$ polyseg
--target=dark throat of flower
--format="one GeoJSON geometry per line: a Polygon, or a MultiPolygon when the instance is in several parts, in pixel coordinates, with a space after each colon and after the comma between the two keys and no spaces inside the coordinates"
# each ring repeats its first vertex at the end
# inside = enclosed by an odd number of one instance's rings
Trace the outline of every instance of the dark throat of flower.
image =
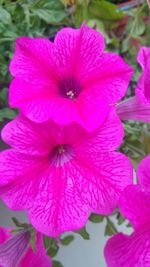
{"type": "Polygon", "coordinates": [[[62,166],[73,158],[74,154],[73,149],[71,146],[71,145],[64,144],[60,144],[60,145],[55,146],[52,150],[50,154],[50,162],[53,166],[57,167],[61,167],[62,166]]]}
{"type": "Polygon", "coordinates": [[[80,82],[74,78],[68,78],[64,79],[60,81],[58,86],[60,95],[65,98],[71,99],[73,100],[77,99],[83,88],[80,82]]]}

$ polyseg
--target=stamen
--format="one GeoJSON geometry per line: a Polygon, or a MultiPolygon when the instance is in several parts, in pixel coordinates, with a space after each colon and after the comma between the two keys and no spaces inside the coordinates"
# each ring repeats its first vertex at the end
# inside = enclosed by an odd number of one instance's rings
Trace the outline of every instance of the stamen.
{"type": "Polygon", "coordinates": [[[66,98],[72,99],[73,100],[77,98],[81,92],[83,88],[82,87],[82,86],[79,81],[74,78],[66,78],[59,82],[58,86],[59,90],[59,91],[61,95],[62,96],[66,98]]]}
{"type": "Polygon", "coordinates": [[[75,96],[73,92],[74,91],[70,91],[65,94],[71,99],[75,98],[75,96]]]}

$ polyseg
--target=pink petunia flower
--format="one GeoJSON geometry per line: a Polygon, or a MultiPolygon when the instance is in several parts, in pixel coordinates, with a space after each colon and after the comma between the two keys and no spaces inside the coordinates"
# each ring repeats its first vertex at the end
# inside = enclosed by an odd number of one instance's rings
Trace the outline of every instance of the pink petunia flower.
{"type": "Polygon", "coordinates": [[[16,119],[5,126],[2,132],[2,139],[13,148],[0,153],[0,194],[5,203],[12,209],[17,210],[27,210],[29,214],[29,218],[34,227],[45,234],[52,236],[56,236],[65,231],[78,229],[84,226],[91,211],[101,214],[110,214],[117,205],[120,194],[125,187],[132,182],[132,167],[130,162],[127,157],[120,153],[113,151],[122,143],[123,133],[123,129],[119,119],[114,110],[109,113],[108,118],[103,125],[95,131],[90,133],[87,132],[77,124],[73,123],[65,126],[60,126],[51,121],[40,124],[33,122],[22,116],[17,117],[16,119]]]}
{"type": "Polygon", "coordinates": [[[16,234],[11,234],[11,229],[7,229],[0,227],[0,266],[3,267],[51,267],[52,265],[50,257],[49,258],[46,254],[46,250],[44,248],[42,240],[42,235],[39,233],[37,233],[36,238],[36,251],[34,252],[30,244],[31,236],[30,232],[26,230],[21,231],[16,234]]]}
{"type": "Polygon", "coordinates": [[[9,98],[10,106],[19,108],[28,118],[36,122],[43,122],[52,119],[57,123],[61,125],[65,125],[73,122],[77,122],[89,131],[93,130],[100,126],[104,121],[110,109],[110,105],[114,104],[124,96],[133,71],[130,66],[126,64],[120,56],[109,52],[104,52],[105,45],[103,35],[94,30],[82,25],[80,29],[64,28],[58,32],[53,43],[45,38],[36,38],[22,37],[17,39],[16,44],[16,48],[14,56],[10,64],[10,72],[15,78],[11,84],[9,92],[9,98]]]}
{"type": "Polygon", "coordinates": [[[137,120],[149,123],[150,121],[150,74],[149,76],[150,70],[150,48],[144,47],[142,47],[139,52],[137,58],[138,62],[141,66],[143,71],[141,76],[139,79],[136,90],[136,96],[130,98],[124,101],[119,103],[117,107],[117,111],[119,116],[122,120],[137,120]]]}
{"type": "Polygon", "coordinates": [[[135,230],[130,236],[120,233],[116,235],[109,239],[107,243],[104,251],[107,264],[108,267],[150,267],[150,156],[148,156],[139,164],[137,172],[139,185],[131,185],[126,188],[123,193],[120,199],[119,204],[120,209],[122,214],[130,221],[135,230]]]}

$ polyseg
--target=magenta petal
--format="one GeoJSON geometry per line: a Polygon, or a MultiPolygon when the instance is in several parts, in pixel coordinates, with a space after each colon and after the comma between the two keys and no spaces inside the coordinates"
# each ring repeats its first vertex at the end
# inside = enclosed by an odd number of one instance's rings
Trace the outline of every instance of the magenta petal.
{"type": "Polygon", "coordinates": [[[111,110],[108,115],[107,118],[101,127],[100,127],[95,131],[88,134],[86,140],[84,137],[80,139],[76,145],[77,145],[79,154],[82,154],[84,150],[89,151],[91,154],[104,151],[113,151],[118,148],[121,144],[123,139],[124,134],[124,130],[121,122],[119,118],[114,109],[111,109],[111,110]]]}
{"type": "Polygon", "coordinates": [[[105,247],[105,248],[104,252],[107,264],[107,267],[149,267],[150,265],[150,227],[148,226],[144,226],[139,230],[128,236],[120,233],[116,235],[109,239],[105,247]]]}
{"type": "Polygon", "coordinates": [[[111,214],[114,209],[118,206],[118,201],[122,191],[123,191],[126,186],[132,183],[133,173],[132,166],[129,160],[123,154],[114,152],[110,153],[99,153],[91,154],[89,150],[83,160],[82,154],[77,162],[75,163],[74,168],[71,172],[76,177],[77,181],[77,186],[81,192],[81,196],[84,202],[88,204],[92,211],[101,214],[111,214]]]}
{"type": "Polygon", "coordinates": [[[99,58],[105,47],[104,38],[99,32],[88,27],[83,23],[80,29],[65,28],[59,31],[56,36],[54,42],[56,50],[56,54],[59,59],[57,63],[58,65],[58,69],[61,69],[62,74],[66,76],[70,75],[74,77],[74,76],[79,78],[79,80],[83,80],[87,79],[90,74],[94,71],[95,72],[96,67],[98,64],[99,58]],[[69,65],[69,70],[68,68],[69,65]]]}
{"type": "Polygon", "coordinates": [[[150,52],[150,48],[146,47],[141,47],[138,54],[137,59],[138,62],[141,66],[143,70],[146,66],[147,64],[147,62],[149,59],[150,52]]]}
{"type": "Polygon", "coordinates": [[[41,175],[44,174],[47,164],[47,160],[43,160],[42,158],[37,158],[32,156],[19,153],[13,150],[7,150],[0,153],[0,193],[1,197],[5,202],[8,206],[10,208],[14,210],[27,209],[31,207],[34,200],[39,190],[39,184],[41,179],[41,175]]]}
{"type": "Polygon", "coordinates": [[[10,70],[15,79],[12,82],[9,91],[9,98],[10,106],[18,108],[26,117],[35,122],[41,123],[50,119],[61,125],[66,125],[70,123],[76,122],[88,131],[93,131],[103,123],[107,116],[109,111],[109,104],[115,104],[125,93],[132,74],[131,68],[117,55],[110,53],[104,53],[104,39],[102,35],[96,31],[87,27],[83,24],[80,29],[75,29],[67,28],[63,29],[57,33],[54,43],[52,43],[48,40],[43,38],[34,38],[22,37],[17,39],[15,53],[10,65],[10,70]]]}
{"type": "Polygon", "coordinates": [[[32,122],[25,117],[20,115],[10,122],[6,124],[2,130],[1,134],[3,141],[22,153],[29,155],[40,156],[44,156],[49,155],[50,151],[53,146],[54,139],[53,138],[51,134],[51,127],[53,127],[53,123],[49,122],[49,125],[48,123],[42,124],[43,126],[41,127],[41,124],[37,124],[32,122]],[[34,131],[33,129],[34,126],[34,131]]]}
{"type": "Polygon", "coordinates": [[[150,121],[150,104],[148,103],[144,103],[136,96],[134,96],[124,101],[119,103],[116,108],[117,110],[117,112],[121,120],[136,120],[145,122],[149,123],[150,121]]]}
{"type": "Polygon", "coordinates": [[[149,104],[150,100],[150,89],[149,91],[150,85],[150,74],[149,76],[150,68],[150,48],[144,47],[142,47],[139,52],[138,57],[138,61],[142,68],[142,74],[138,82],[136,90],[136,94],[140,97],[142,101],[146,103],[147,101],[149,104]]]}
{"type": "Polygon", "coordinates": [[[27,82],[36,85],[48,83],[50,77],[51,81],[56,79],[52,76],[54,75],[52,70],[53,56],[53,48],[54,46],[52,42],[45,38],[35,38],[25,37],[21,37],[16,39],[16,46],[15,53],[11,61],[10,66],[10,71],[13,76],[19,78],[21,78],[27,82]]]}
{"type": "Polygon", "coordinates": [[[110,108],[108,104],[105,99],[100,99],[95,97],[91,97],[83,94],[80,98],[79,96],[78,107],[78,111],[80,115],[81,119],[81,123],[80,124],[88,131],[92,131],[99,127],[103,124],[107,117],[109,112],[110,112],[110,108]]]}
{"type": "Polygon", "coordinates": [[[29,217],[31,222],[36,229],[44,233],[53,237],[57,236],[63,232],[72,230],[76,230],[83,227],[88,219],[89,213],[89,209],[88,205],[83,202],[81,196],[81,192],[78,190],[77,185],[78,181],[76,176],[72,174],[71,169],[72,171],[73,166],[70,162],[62,168],[55,169],[51,170],[50,175],[47,171],[47,176],[41,178],[41,183],[39,187],[39,193],[35,199],[32,207],[29,213],[29,217]]]}
{"type": "Polygon", "coordinates": [[[23,184],[21,183],[25,182],[24,178],[25,174],[29,176],[31,178],[33,175],[33,169],[36,176],[45,166],[45,164],[46,160],[41,157],[35,157],[31,155],[22,154],[12,149],[7,149],[9,150],[2,151],[0,154],[0,186],[4,186],[14,182],[17,176],[21,178],[16,182],[23,184]]]}
{"type": "Polygon", "coordinates": [[[138,181],[142,187],[143,187],[148,191],[150,191],[150,156],[146,156],[139,164],[137,170],[138,181]]]}
{"type": "Polygon", "coordinates": [[[20,115],[18,118],[6,125],[2,133],[3,139],[14,148],[0,153],[0,195],[7,205],[12,209],[27,210],[32,224],[40,231],[48,235],[56,236],[65,231],[78,229],[84,226],[91,211],[106,214],[111,213],[114,208],[118,205],[118,199],[124,187],[132,182],[132,167],[130,162],[124,155],[112,151],[120,145],[123,137],[123,129],[120,121],[113,107],[103,125],[94,132],[89,133],[77,124],[73,123],[66,126],[60,126],[51,121],[46,122],[41,124],[37,124],[20,115]]]}
{"type": "Polygon", "coordinates": [[[9,90],[9,99],[10,107],[15,108],[19,108],[22,112],[22,113],[26,115],[27,114],[30,119],[36,122],[36,121],[40,123],[41,122],[47,121],[52,116],[55,105],[55,99],[57,100],[58,95],[56,86],[50,81],[49,80],[49,84],[40,85],[39,81],[38,85],[34,85],[30,82],[27,82],[18,78],[15,78],[11,83],[9,90]]]}
{"type": "Polygon", "coordinates": [[[103,98],[109,102],[107,103],[113,104],[120,100],[124,95],[125,97],[126,90],[127,92],[128,85],[132,76],[133,72],[132,68],[124,62],[124,61],[119,55],[111,53],[112,52],[106,52],[101,55],[101,56],[99,63],[98,69],[96,73],[93,73],[93,76],[89,77],[89,79],[85,85],[87,88],[89,94],[92,93],[92,95],[98,96],[99,95],[103,98]]]}
{"type": "Polygon", "coordinates": [[[0,266],[5,267],[18,267],[20,262],[22,258],[25,254],[28,248],[31,236],[30,237],[30,232],[26,231],[19,232],[21,233],[16,234],[2,244],[0,244],[0,266]]]}
{"type": "Polygon", "coordinates": [[[138,185],[129,185],[124,191],[120,199],[119,203],[119,207],[121,211],[121,212],[132,224],[136,229],[142,227],[144,224],[149,223],[150,219],[150,193],[148,192],[138,185]]]}
{"type": "Polygon", "coordinates": [[[51,236],[56,236],[65,231],[72,230],[76,230],[84,226],[88,217],[90,211],[96,212],[102,214],[107,214],[111,213],[113,209],[117,207],[119,198],[122,191],[128,184],[132,183],[132,168],[130,163],[125,156],[118,153],[101,155],[101,158],[92,159],[89,155],[83,161],[82,156],[77,160],[73,161],[73,160],[62,168],[53,172],[51,179],[47,177],[45,183],[41,180],[41,189],[39,188],[40,193],[34,201],[34,205],[29,213],[31,222],[37,229],[51,236]],[[59,184],[55,183],[59,180],[59,184]]]}
{"type": "Polygon", "coordinates": [[[10,232],[11,229],[7,229],[0,227],[0,244],[1,244],[7,240],[10,236],[9,232],[10,232]]]}
{"type": "Polygon", "coordinates": [[[42,237],[43,236],[39,233],[37,233],[36,238],[36,251],[33,251],[33,250],[30,246],[27,252],[24,257],[20,263],[19,267],[52,267],[52,262],[50,257],[46,255],[46,250],[44,248],[42,237]]]}

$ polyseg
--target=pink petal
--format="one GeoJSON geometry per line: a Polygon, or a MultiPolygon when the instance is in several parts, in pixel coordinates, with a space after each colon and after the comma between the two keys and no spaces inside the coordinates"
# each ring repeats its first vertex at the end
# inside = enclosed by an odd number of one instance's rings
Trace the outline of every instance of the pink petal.
{"type": "Polygon", "coordinates": [[[150,219],[150,196],[149,192],[143,191],[145,190],[138,185],[129,185],[124,191],[120,199],[119,204],[120,209],[122,213],[132,224],[136,229],[142,227],[144,224],[149,223],[150,219]]]}
{"type": "MultiPolygon", "coordinates": [[[[78,229],[84,226],[87,220],[90,211],[96,212],[102,214],[109,214],[117,206],[120,195],[125,186],[132,182],[132,168],[130,163],[126,157],[119,153],[107,153],[100,155],[99,153],[94,159],[93,154],[85,152],[86,156],[83,159],[81,154],[79,159],[76,159],[69,162],[61,168],[46,168],[43,172],[39,172],[39,167],[35,165],[35,170],[29,173],[27,172],[27,168],[24,167],[24,172],[23,181],[18,179],[12,183],[13,187],[9,186],[0,189],[2,196],[2,198],[11,209],[28,209],[31,222],[35,228],[48,235],[56,236],[65,231],[74,230],[78,229]],[[35,175],[32,178],[31,175],[35,175]]],[[[11,159],[14,158],[16,163],[17,159],[15,155],[11,155],[11,159]]],[[[30,164],[31,171],[33,167],[31,163],[30,164]]],[[[15,166],[16,174],[17,170],[15,166]]]]}
{"type": "Polygon", "coordinates": [[[46,39],[42,38],[31,38],[23,37],[17,39],[15,54],[10,65],[10,70],[15,79],[11,84],[9,92],[9,101],[11,107],[19,108],[23,114],[33,121],[40,123],[52,118],[57,124],[65,125],[75,121],[88,131],[94,130],[102,124],[106,118],[109,110],[108,103],[114,104],[124,95],[129,81],[131,77],[132,71],[130,67],[117,55],[110,53],[103,53],[104,46],[104,39],[101,34],[92,29],[82,25],[80,29],[65,28],[57,33],[54,43],[52,43],[46,39]],[[76,91],[82,91],[74,99],[68,98],[60,93],[60,89],[65,90],[71,90],[66,93],[72,92],[72,88],[76,91]],[[61,88],[63,82],[64,89],[61,88]]]}
{"type": "Polygon", "coordinates": [[[81,154],[79,160],[76,160],[76,163],[74,165],[74,170],[72,167],[72,172],[74,175],[74,177],[78,177],[78,181],[77,185],[81,194],[83,200],[90,206],[92,211],[96,213],[103,214],[111,214],[114,209],[118,206],[118,201],[122,191],[123,191],[126,186],[132,183],[133,176],[132,171],[132,166],[130,162],[127,157],[120,153],[113,152],[111,153],[95,153],[91,154],[88,150],[83,158],[83,154],[81,154]]]}
{"type": "Polygon", "coordinates": [[[39,186],[39,193],[35,199],[32,207],[29,213],[29,218],[32,224],[38,230],[44,233],[53,237],[57,236],[65,231],[76,230],[81,228],[85,225],[89,215],[89,209],[88,205],[83,202],[81,198],[81,193],[77,187],[78,178],[69,171],[73,166],[70,162],[61,168],[52,169],[51,173],[47,171],[47,177],[41,177],[41,182],[39,186]]]}
{"type": "Polygon", "coordinates": [[[31,206],[34,199],[38,191],[38,187],[36,185],[36,181],[40,180],[39,176],[44,172],[48,162],[47,158],[38,157],[34,157],[31,155],[22,154],[13,150],[9,149],[0,153],[0,194],[2,198],[4,198],[10,208],[10,205],[12,209],[18,209],[24,205],[24,208],[31,206]],[[6,194],[8,190],[8,195],[6,194]],[[32,190],[32,195],[31,193],[32,190]]]}
{"type": "Polygon", "coordinates": [[[144,71],[145,66],[146,68],[147,63],[150,53],[150,48],[146,47],[141,47],[138,54],[137,59],[138,62],[141,66],[144,71]]]}
{"type": "Polygon", "coordinates": [[[22,153],[29,155],[42,156],[50,155],[49,154],[54,145],[53,143],[56,142],[54,138],[54,134],[52,137],[52,132],[51,127],[55,128],[54,127],[54,124],[50,122],[42,124],[42,126],[29,120],[25,117],[21,115],[20,115],[10,122],[2,129],[1,136],[4,142],[8,144],[13,148],[14,148],[22,153]]]}
{"type": "Polygon", "coordinates": [[[128,85],[130,81],[133,71],[131,67],[127,64],[124,61],[119,55],[111,53],[112,52],[106,52],[102,54],[100,59],[99,64],[97,71],[92,74],[94,75],[88,78],[87,84],[85,84],[88,93],[94,95],[96,98],[96,96],[100,96],[105,99],[111,104],[115,103],[121,99],[125,94],[128,88],[128,85]]]}
{"type": "Polygon", "coordinates": [[[51,118],[57,123],[61,125],[67,124],[76,121],[85,128],[90,131],[95,129],[103,123],[109,111],[108,105],[106,101],[98,98],[93,98],[89,99],[89,96],[84,96],[76,102],[68,99],[58,97],[55,93],[51,99],[50,94],[47,89],[37,88],[32,85],[23,81],[23,82],[19,79],[15,79],[11,84],[9,93],[10,105],[12,107],[19,107],[24,115],[28,114],[28,118],[36,122],[44,122],[51,118]]]}
{"type": "Polygon", "coordinates": [[[19,267],[52,267],[52,262],[50,257],[46,255],[46,250],[44,248],[42,239],[42,235],[39,233],[37,233],[36,240],[36,249],[35,253],[31,247],[30,246],[26,254],[20,263],[19,267]]]}
{"type": "Polygon", "coordinates": [[[142,187],[143,187],[148,191],[150,191],[150,156],[146,156],[139,164],[137,170],[138,181],[142,187]]]}
{"type": "Polygon", "coordinates": [[[19,263],[22,258],[25,254],[28,248],[31,236],[29,232],[27,231],[23,231],[17,234],[16,234],[10,238],[2,244],[0,244],[0,266],[5,267],[15,267],[19,266],[19,263]]]}
{"type": "Polygon", "coordinates": [[[149,226],[145,226],[140,229],[129,236],[125,235],[121,233],[118,234],[109,239],[105,247],[105,248],[104,252],[107,264],[107,267],[149,267],[150,265],[150,230],[149,226]]]}
{"type": "Polygon", "coordinates": [[[56,98],[59,96],[57,87],[56,86],[50,79],[48,82],[49,83],[40,84],[40,80],[38,84],[32,84],[32,82],[27,82],[27,81],[20,78],[15,78],[11,83],[9,90],[9,98],[10,106],[13,107],[17,107],[21,108],[23,104],[27,104],[33,101],[34,100],[38,100],[40,99],[51,102],[51,98],[56,98]]]}
{"type": "Polygon", "coordinates": [[[1,172],[2,177],[1,182],[7,179],[7,184],[9,179],[11,183],[6,186],[0,187],[0,193],[2,198],[10,209],[19,210],[27,209],[30,213],[31,221],[34,226],[42,232],[48,235],[55,236],[67,230],[72,230],[81,228],[86,222],[89,215],[87,206],[82,201],[78,191],[74,185],[76,177],[70,177],[65,166],[65,169],[47,167],[41,172],[37,163],[37,162],[33,164],[29,156],[27,165],[27,156],[19,155],[13,151],[7,151],[6,157],[6,162],[0,160],[4,166],[1,172]],[[10,160],[12,163],[12,157],[14,160],[13,168],[11,170],[10,160]]]}
{"type": "Polygon", "coordinates": [[[90,102],[85,99],[78,105],[75,103],[69,100],[59,98],[61,99],[55,99],[55,101],[49,101],[40,99],[36,101],[36,104],[32,101],[28,103],[23,103],[20,108],[22,112],[24,115],[28,114],[28,118],[36,122],[43,122],[47,121],[48,118],[53,119],[57,124],[62,125],[66,125],[73,122],[77,122],[79,124],[88,131],[92,131],[99,127],[104,121],[108,115],[109,109],[108,105],[107,105],[106,101],[101,100],[99,101],[95,99],[94,101],[94,99],[90,102]]]}
{"type": "Polygon", "coordinates": [[[6,229],[2,227],[0,227],[0,244],[4,243],[10,236],[9,231],[10,233],[10,229],[6,229]]]}
{"type": "Polygon", "coordinates": [[[139,97],[135,96],[134,97],[130,97],[130,98],[124,101],[119,103],[116,108],[117,110],[117,112],[121,120],[135,120],[142,121],[148,123],[150,122],[150,104],[148,103],[143,103],[140,99],[139,97]]]}
{"type": "Polygon", "coordinates": [[[102,125],[106,119],[110,111],[110,107],[109,107],[107,102],[103,99],[94,97],[90,97],[90,95],[86,94],[87,95],[82,94],[81,98],[79,95],[78,103],[77,104],[79,113],[81,118],[81,122],[80,124],[88,131],[92,131],[96,129],[102,125]]]}
{"type": "Polygon", "coordinates": [[[47,84],[50,80],[55,81],[57,80],[56,75],[56,74],[53,69],[52,65],[54,64],[53,61],[53,50],[54,44],[49,41],[48,39],[44,38],[21,37],[16,39],[16,46],[15,53],[11,61],[10,66],[10,71],[13,76],[19,78],[21,78],[27,82],[38,86],[47,84]]]}
{"type": "Polygon", "coordinates": [[[41,124],[37,124],[21,116],[6,126],[9,130],[7,135],[5,128],[3,134],[4,139],[15,148],[17,146],[20,138],[22,141],[20,147],[16,150],[7,150],[0,154],[0,193],[2,198],[11,209],[23,209],[28,210],[30,219],[32,223],[39,231],[52,236],[56,236],[65,231],[78,229],[85,225],[90,211],[106,214],[111,213],[113,209],[117,206],[120,195],[125,186],[132,183],[132,166],[128,159],[123,155],[119,153],[109,152],[114,150],[120,143],[123,136],[123,129],[119,119],[113,108],[108,118],[101,127],[94,132],[90,133],[87,132],[77,124],[70,124],[64,127],[57,125],[51,121],[41,124]],[[51,150],[47,154],[47,141],[53,142],[53,147],[64,144],[72,146],[72,155],[68,159],[68,155],[57,164],[50,160],[51,150]],[[15,127],[16,133],[13,139],[13,133],[15,127]],[[24,132],[28,132],[27,137],[24,132]],[[27,148],[28,153],[24,150],[27,148]]]}
{"type": "Polygon", "coordinates": [[[68,163],[61,169],[55,171],[52,175],[51,179],[47,177],[46,181],[41,182],[41,189],[38,189],[40,193],[35,200],[32,208],[29,214],[31,222],[36,229],[51,236],[56,236],[65,231],[74,230],[78,229],[84,226],[87,220],[90,211],[96,212],[100,214],[110,214],[117,206],[120,195],[125,186],[132,182],[132,168],[130,163],[124,155],[112,153],[111,155],[106,154],[98,160],[96,159],[98,161],[94,166],[94,159],[89,157],[88,157],[81,162],[82,158],[68,163]],[[57,185],[56,181],[60,181],[57,185]]]}
{"type": "Polygon", "coordinates": [[[58,67],[61,71],[63,75],[68,76],[74,76],[79,78],[79,80],[84,80],[95,70],[99,60],[100,54],[103,52],[105,45],[103,36],[97,31],[87,27],[86,25],[82,24],[81,28],[79,29],[65,28],[59,31],[56,36],[54,42],[58,59],[59,59],[57,63],[58,67]]]}
{"type": "Polygon", "coordinates": [[[57,125],[52,121],[50,121],[40,124],[35,123],[29,120],[21,115],[12,121],[7,124],[2,130],[1,134],[3,141],[22,153],[40,156],[49,155],[52,148],[58,143],[66,143],[66,142],[70,144],[76,140],[76,145],[82,146],[82,149],[86,149],[86,146],[94,147],[101,152],[101,149],[105,150],[110,151],[115,149],[121,144],[124,133],[123,127],[114,109],[111,109],[107,118],[101,127],[100,127],[95,131],[91,133],[87,133],[78,125],[74,123],[64,127],[57,125]],[[97,146],[94,145],[97,144],[97,146]]]}
{"type": "Polygon", "coordinates": [[[112,109],[109,113],[107,118],[101,127],[100,127],[95,131],[87,134],[86,139],[84,135],[80,135],[80,139],[77,140],[76,145],[79,154],[85,153],[83,152],[88,150],[91,154],[104,151],[113,151],[121,145],[124,134],[124,130],[120,120],[114,109],[112,109]]]}
{"type": "Polygon", "coordinates": [[[143,102],[148,103],[150,102],[150,89],[149,91],[150,85],[150,74],[149,76],[150,68],[150,48],[144,47],[142,47],[139,52],[138,57],[138,61],[141,66],[143,71],[141,76],[138,82],[136,90],[136,94],[140,97],[143,102]]]}
{"type": "Polygon", "coordinates": [[[15,108],[19,108],[22,112],[22,113],[26,115],[27,114],[30,119],[36,122],[43,122],[52,117],[53,111],[56,107],[55,101],[57,101],[58,95],[56,86],[53,85],[51,81],[50,80],[48,85],[33,85],[33,84],[20,79],[16,78],[11,83],[9,90],[9,99],[10,107],[15,108]]]}

